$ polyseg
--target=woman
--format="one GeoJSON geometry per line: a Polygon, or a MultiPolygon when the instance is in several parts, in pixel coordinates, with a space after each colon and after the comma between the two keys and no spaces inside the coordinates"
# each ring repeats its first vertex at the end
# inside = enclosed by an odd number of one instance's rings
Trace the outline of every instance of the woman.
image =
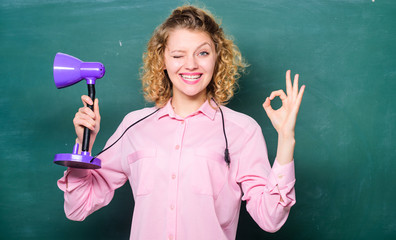
{"type": "MultiPolygon", "coordinates": [[[[286,74],[286,94],[281,90],[273,92],[262,104],[278,134],[278,147],[276,159],[272,168],[269,163],[265,144],[260,127],[253,119],[224,106],[233,95],[239,73],[245,66],[238,49],[224,34],[222,29],[208,12],[191,6],[185,6],[176,9],[155,31],[149,42],[144,58],[142,81],[146,99],[156,103],[155,107],[135,111],[127,115],[107,144],[109,146],[120,138],[119,142],[101,154],[102,168],[97,170],[68,169],[57,184],[65,193],[65,211],[68,218],[82,221],[87,216],[110,202],[116,189],[129,180],[132,188],[135,204],[130,239],[235,239],[241,200],[245,200],[248,211],[260,227],[269,232],[277,231],[286,221],[291,206],[295,203],[293,154],[295,145],[294,130],[297,115],[305,87],[298,89],[298,74],[292,84],[289,70],[286,74]],[[282,107],[275,111],[270,104],[275,97],[281,97],[282,107]],[[137,122],[136,126],[128,131],[129,126],[137,122]]],[[[82,96],[83,105],[94,104],[94,112],[86,107],[80,108],[74,119],[78,143],[82,140],[83,126],[91,129],[91,147],[99,130],[100,120],[98,100],[93,103],[89,97],[82,96]]]]}

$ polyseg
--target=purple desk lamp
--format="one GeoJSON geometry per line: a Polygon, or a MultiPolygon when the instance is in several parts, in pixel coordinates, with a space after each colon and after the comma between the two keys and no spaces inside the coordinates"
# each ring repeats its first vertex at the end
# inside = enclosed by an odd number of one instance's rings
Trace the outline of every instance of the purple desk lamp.
{"type": "MultiPolygon", "coordinates": [[[[61,53],[57,53],[54,60],[53,71],[55,84],[58,89],[70,86],[86,78],[88,89],[88,94],[91,99],[95,100],[95,80],[103,77],[105,73],[105,68],[103,64],[98,62],[84,62],[72,56],[61,53]]],[[[97,169],[101,167],[101,160],[97,158],[93,158],[89,152],[90,131],[88,128],[84,128],[84,132],[82,146],[82,151],[80,155],[78,152],[79,148],[79,144],[74,144],[73,153],[65,153],[55,154],[54,163],[65,166],[74,168],[93,169],[97,169]]],[[[93,110],[93,105],[89,105],[88,107],[93,110]]]]}

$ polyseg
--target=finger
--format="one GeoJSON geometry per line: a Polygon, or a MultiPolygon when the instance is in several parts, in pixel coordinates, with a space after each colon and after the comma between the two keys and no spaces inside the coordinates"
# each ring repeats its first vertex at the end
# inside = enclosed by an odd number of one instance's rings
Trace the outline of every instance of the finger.
{"type": "Polygon", "coordinates": [[[97,118],[100,118],[99,104],[99,100],[96,98],[94,102],[94,112],[97,118]]]}
{"type": "Polygon", "coordinates": [[[305,85],[303,85],[300,89],[300,90],[297,97],[296,102],[295,108],[296,114],[298,113],[302,100],[303,95],[305,90],[305,85]]]}
{"type": "Polygon", "coordinates": [[[290,74],[291,74],[291,70],[287,70],[286,73],[286,92],[289,97],[292,93],[292,86],[290,74]]]}
{"type": "Polygon", "coordinates": [[[85,106],[89,105],[93,105],[93,101],[92,100],[89,96],[85,95],[84,95],[82,96],[81,97],[82,101],[84,105],[85,106]]]}
{"type": "Polygon", "coordinates": [[[269,100],[273,100],[274,98],[278,96],[282,101],[282,102],[287,99],[287,97],[283,90],[279,90],[272,92],[270,95],[269,100]]]}
{"type": "Polygon", "coordinates": [[[80,108],[78,112],[83,115],[86,115],[93,119],[94,119],[96,118],[96,114],[88,107],[84,107],[80,108]]]}
{"type": "Polygon", "coordinates": [[[95,130],[96,123],[92,118],[88,118],[84,115],[79,115],[81,114],[77,115],[76,116],[73,120],[74,125],[79,126],[86,127],[90,129],[91,130],[95,130]]]}
{"type": "Polygon", "coordinates": [[[270,100],[268,96],[263,104],[263,107],[267,114],[268,115],[272,115],[270,114],[274,111],[271,105],[271,101],[270,100]]]}
{"type": "Polygon", "coordinates": [[[297,101],[298,106],[300,106],[300,105],[302,101],[302,99],[305,89],[305,87],[307,86],[303,85],[300,90],[298,94],[297,101]]]}
{"type": "Polygon", "coordinates": [[[87,122],[84,122],[80,120],[81,121],[76,121],[76,123],[75,124],[84,128],[86,128],[92,131],[95,131],[95,125],[93,125],[87,122]]]}
{"type": "Polygon", "coordinates": [[[296,100],[296,99],[298,95],[298,91],[299,87],[298,84],[299,78],[299,74],[297,74],[294,76],[293,91],[293,98],[291,99],[295,100],[296,100]]]}
{"type": "MultiPolygon", "coordinates": [[[[88,115],[89,114],[87,114],[83,111],[81,112],[77,112],[75,116],[76,119],[82,119],[90,122],[91,123],[97,122],[95,121],[95,117],[92,113],[88,115]]],[[[89,109],[90,111],[90,109],[86,107],[85,109],[89,109]]]]}

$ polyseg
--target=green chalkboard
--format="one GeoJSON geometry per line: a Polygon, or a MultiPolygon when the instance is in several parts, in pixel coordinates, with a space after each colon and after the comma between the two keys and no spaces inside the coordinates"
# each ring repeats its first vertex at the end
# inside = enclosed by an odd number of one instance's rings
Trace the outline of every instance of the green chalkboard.
{"type": "MultiPolygon", "coordinates": [[[[264,233],[250,218],[243,206],[236,239],[396,239],[396,10],[396,2],[392,0],[312,0],[303,1],[283,0],[211,1],[201,1],[198,6],[205,6],[221,19],[225,31],[232,36],[250,65],[248,72],[241,78],[239,91],[228,107],[252,116],[261,126],[267,142],[271,161],[275,158],[277,136],[260,104],[270,92],[284,87],[284,74],[287,69],[300,74],[300,81],[307,86],[296,129],[296,149],[295,154],[297,203],[292,209],[289,219],[281,230],[274,234],[264,233]]],[[[87,61],[98,61],[104,63],[107,71],[105,77],[96,82],[96,95],[100,99],[102,119],[101,131],[93,151],[98,152],[128,112],[147,106],[142,97],[139,79],[139,70],[145,45],[155,27],[163,21],[176,6],[183,5],[186,1],[142,0],[0,0],[0,239],[128,239],[133,209],[133,197],[128,185],[118,189],[111,204],[95,213],[82,222],[73,222],[65,218],[63,210],[63,194],[55,185],[65,169],[52,163],[54,154],[71,151],[75,137],[72,120],[80,104],[80,96],[88,91],[82,83],[60,90],[55,88],[52,75],[53,58],[57,52],[63,52],[87,61]]]]}

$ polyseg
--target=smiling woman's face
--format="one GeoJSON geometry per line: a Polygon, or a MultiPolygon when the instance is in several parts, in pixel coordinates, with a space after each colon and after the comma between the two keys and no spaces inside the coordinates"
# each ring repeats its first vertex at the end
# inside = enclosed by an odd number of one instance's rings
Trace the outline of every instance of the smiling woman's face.
{"type": "Polygon", "coordinates": [[[176,98],[182,97],[183,98],[187,97],[193,99],[206,99],[206,88],[212,79],[216,61],[216,57],[215,44],[207,33],[201,31],[197,31],[185,29],[175,29],[170,32],[164,54],[165,68],[173,85],[173,97],[176,98]]]}

